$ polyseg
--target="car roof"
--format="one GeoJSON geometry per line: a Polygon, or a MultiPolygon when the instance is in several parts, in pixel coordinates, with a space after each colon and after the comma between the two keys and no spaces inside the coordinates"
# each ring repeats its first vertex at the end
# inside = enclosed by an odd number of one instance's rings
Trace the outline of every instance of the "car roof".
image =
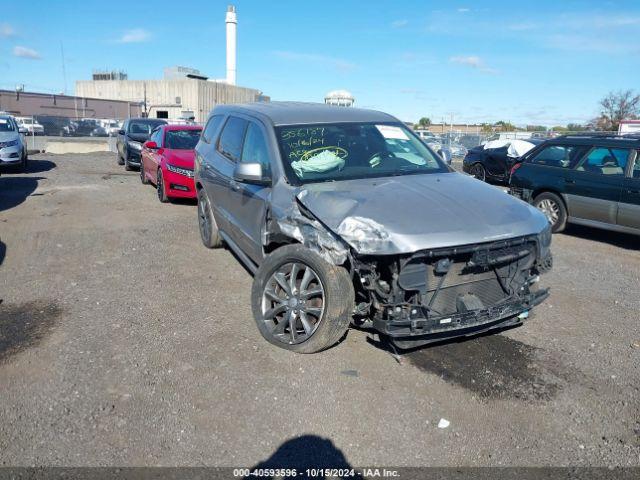
{"type": "Polygon", "coordinates": [[[592,134],[583,134],[565,135],[550,139],[544,142],[546,144],[579,145],[585,145],[587,146],[594,145],[612,146],[638,148],[640,145],[640,135],[634,134],[621,135],[610,133],[594,133],[592,134]]]}
{"type": "Polygon", "coordinates": [[[161,119],[144,117],[134,117],[126,119],[129,121],[150,122],[166,124],[168,123],[165,119],[161,119]]]}
{"type": "Polygon", "coordinates": [[[362,122],[400,122],[395,117],[379,111],[349,107],[342,107],[317,103],[295,102],[255,102],[257,103],[220,105],[215,107],[214,114],[242,113],[258,117],[276,126],[289,125],[331,123],[362,122]]]}
{"type": "Polygon", "coordinates": [[[202,130],[203,127],[200,125],[195,125],[175,124],[165,124],[167,125],[162,125],[159,127],[166,131],[169,130],[202,130]]]}

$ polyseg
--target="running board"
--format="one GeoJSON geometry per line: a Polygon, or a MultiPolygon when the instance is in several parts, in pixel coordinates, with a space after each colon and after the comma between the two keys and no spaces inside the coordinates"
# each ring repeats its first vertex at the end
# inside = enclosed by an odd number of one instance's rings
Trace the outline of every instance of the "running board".
{"type": "Polygon", "coordinates": [[[229,247],[239,258],[243,263],[250,271],[254,276],[257,271],[258,267],[250,258],[248,255],[246,255],[230,237],[222,231],[218,231],[220,235],[229,247]]]}

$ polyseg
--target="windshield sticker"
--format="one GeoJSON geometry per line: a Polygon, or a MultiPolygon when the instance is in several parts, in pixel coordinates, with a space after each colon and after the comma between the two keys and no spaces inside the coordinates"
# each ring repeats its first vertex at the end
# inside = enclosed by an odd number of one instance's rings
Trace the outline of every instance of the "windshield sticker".
{"type": "Polygon", "coordinates": [[[385,139],[390,139],[409,140],[408,136],[405,133],[400,127],[385,125],[376,125],[377,130],[380,132],[385,139]]]}

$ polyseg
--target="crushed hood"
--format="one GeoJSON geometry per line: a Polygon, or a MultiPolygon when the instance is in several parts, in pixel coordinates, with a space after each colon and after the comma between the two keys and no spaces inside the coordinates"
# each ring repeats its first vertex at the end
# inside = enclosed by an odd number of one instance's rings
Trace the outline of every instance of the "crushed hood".
{"type": "Polygon", "coordinates": [[[411,175],[386,178],[321,183],[305,185],[298,194],[297,199],[325,225],[349,244],[360,254],[390,254],[411,253],[419,250],[473,244],[539,233],[547,226],[546,217],[535,208],[499,189],[466,175],[455,173],[411,175]]]}

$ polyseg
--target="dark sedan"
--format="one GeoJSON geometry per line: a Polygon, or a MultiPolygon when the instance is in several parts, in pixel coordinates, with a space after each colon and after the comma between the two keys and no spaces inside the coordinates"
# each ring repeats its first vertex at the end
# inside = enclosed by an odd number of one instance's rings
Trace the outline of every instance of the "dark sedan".
{"type": "Polygon", "coordinates": [[[158,126],[167,124],[166,120],[145,118],[132,118],[126,120],[121,130],[119,130],[116,143],[117,149],[117,159],[119,165],[125,165],[125,170],[130,170],[134,167],[139,167],[141,163],[141,153],[143,143],[149,140],[151,132],[158,126]]]}
{"type": "Polygon", "coordinates": [[[539,139],[528,139],[526,140],[496,141],[475,147],[470,149],[463,160],[463,171],[472,175],[476,178],[483,181],[491,181],[503,183],[508,181],[511,168],[518,160],[523,155],[535,146],[543,141],[539,139]]]}

